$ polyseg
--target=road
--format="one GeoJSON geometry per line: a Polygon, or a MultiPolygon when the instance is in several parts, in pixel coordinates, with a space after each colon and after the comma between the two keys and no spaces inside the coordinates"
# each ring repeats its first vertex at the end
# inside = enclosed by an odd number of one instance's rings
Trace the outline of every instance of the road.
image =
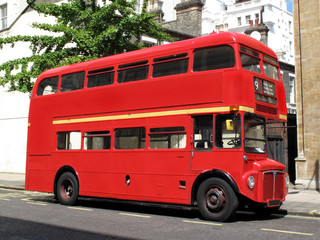
{"type": "Polygon", "coordinates": [[[320,239],[320,218],[292,216],[273,215],[268,217],[259,217],[254,214],[238,212],[234,220],[226,223],[210,222],[200,219],[197,211],[193,209],[183,208],[148,206],[118,202],[113,202],[103,199],[81,199],[77,205],[73,207],[60,205],[51,194],[0,188],[0,239],[16,239],[20,240],[27,239],[87,239],[93,239],[97,240],[104,239],[184,239],[257,239],[261,240],[268,239],[320,239]]]}

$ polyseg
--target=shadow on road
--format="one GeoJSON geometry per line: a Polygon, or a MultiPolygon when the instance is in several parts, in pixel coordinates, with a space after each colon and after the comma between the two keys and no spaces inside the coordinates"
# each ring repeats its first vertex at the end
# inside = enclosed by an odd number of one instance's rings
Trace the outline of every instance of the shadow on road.
{"type": "Polygon", "coordinates": [[[124,238],[119,236],[105,235],[74,229],[67,228],[50,225],[23,220],[5,217],[0,217],[0,239],[13,239],[36,240],[44,240],[42,239],[54,240],[58,239],[60,240],[69,239],[86,240],[91,239],[98,240],[102,239],[125,240],[131,240],[131,238],[124,238]]]}
{"type": "MultiPolygon", "coordinates": [[[[119,200],[108,199],[100,198],[96,198],[80,197],[77,203],[77,206],[87,208],[110,210],[132,212],[130,213],[135,213],[175,217],[191,219],[202,219],[202,218],[196,207],[167,204],[152,203],[146,202],[142,202],[119,200]]],[[[287,215],[286,211],[280,210],[273,214],[256,214],[252,212],[246,211],[238,211],[230,222],[240,222],[257,221],[261,221],[277,219],[282,218],[287,215]]],[[[61,204],[53,196],[38,197],[34,197],[32,201],[48,202],[56,204],[61,204]]]]}

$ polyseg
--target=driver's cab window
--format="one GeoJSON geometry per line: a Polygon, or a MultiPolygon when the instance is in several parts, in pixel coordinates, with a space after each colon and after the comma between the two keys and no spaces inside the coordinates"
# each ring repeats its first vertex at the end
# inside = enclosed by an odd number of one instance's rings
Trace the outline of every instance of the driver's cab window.
{"type": "Polygon", "coordinates": [[[213,116],[211,115],[206,115],[202,116],[195,116],[194,119],[194,138],[193,145],[194,143],[194,148],[198,150],[207,150],[212,149],[212,145],[213,137],[212,138],[213,130],[213,116]]]}
{"type": "Polygon", "coordinates": [[[215,121],[215,144],[217,148],[228,148],[226,149],[235,148],[239,148],[241,145],[241,119],[239,115],[237,116],[230,114],[226,115],[217,115],[215,121]]]}

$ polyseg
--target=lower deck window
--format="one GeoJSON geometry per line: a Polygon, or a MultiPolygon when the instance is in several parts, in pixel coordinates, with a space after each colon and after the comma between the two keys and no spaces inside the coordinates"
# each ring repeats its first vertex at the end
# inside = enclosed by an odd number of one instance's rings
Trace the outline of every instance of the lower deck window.
{"type": "Polygon", "coordinates": [[[153,149],[181,149],[186,147],[186,135],[184,127],[170,127],[168,128],[154,128],[150,129],[150,148],[153,149]]]}
{"type": "Polygon", "coordinates": [[[71,132],[59,132],[57,138],[57,149],[60,150],[77,150],[81,149],[81,132],[75,131],[71,132]]]}
{"type": "Polygon", "coordinates": [[[116,129],[115,132],[115,148],[118,149],[143,149],[145,148],[146,138],[146,132],[145,128],[128,128],[124,129],[116,129]]]}
{"type": "Polygon", "coordinates": [[[97,150],[110,149],[111,141],[110,131],[98,131],[96,132],[85,132],[84,135],[84,149],[87,150],[97,150]]]}

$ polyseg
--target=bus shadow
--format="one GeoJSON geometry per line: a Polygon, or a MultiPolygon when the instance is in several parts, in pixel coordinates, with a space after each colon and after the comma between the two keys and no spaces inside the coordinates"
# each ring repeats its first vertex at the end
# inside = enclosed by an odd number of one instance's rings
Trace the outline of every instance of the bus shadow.
{"type": "MultiPolygon", "coordinates": [[[[165,204],[120,200],[97,198],[80,197],[77,202],[76,206],[80,207],[96,209],[118,211],[122,211],[131,213],[136,214],[146,214],[163,216],[183,218],[192,219],[197,219],[204,220],[196,207],[187,206],[179,205],[165,204]]],[[[284,218],[287,213],[286,211],[281,209],[277,212],[272,214],[256,214],[256,213],[244,210],[237,211],[235,215],[232,219],[228,221],[229,223],[240,222],[266,221],[284,218]]],[[[55,199],[53,195],[52,196],[40,197],[35,197],[31,200],[36,201],[56,204],[60,204],[58,200],[55,199]]]]}

